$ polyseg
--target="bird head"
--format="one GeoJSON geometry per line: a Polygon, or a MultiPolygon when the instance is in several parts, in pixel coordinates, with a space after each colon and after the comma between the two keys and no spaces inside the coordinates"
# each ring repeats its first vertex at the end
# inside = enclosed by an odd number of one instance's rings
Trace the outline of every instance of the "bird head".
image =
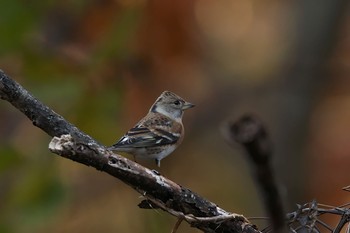
{"type": "Polygon", "coordinates": [[[175,120],[181,120],[183,115],[183,111],[190,108],[194,107],[195,105],[191,103],[186,101],[177,95],[169,91],[164,91],[157,99],[150,109],[150,112],[160,113],[169,117],[175,120]]]}

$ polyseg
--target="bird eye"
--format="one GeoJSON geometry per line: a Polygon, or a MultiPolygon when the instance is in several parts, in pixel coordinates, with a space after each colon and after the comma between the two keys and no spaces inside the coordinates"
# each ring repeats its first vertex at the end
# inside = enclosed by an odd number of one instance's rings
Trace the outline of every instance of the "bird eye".
{"type": "Polygon", "coordinates": [[[178,106],[179,104],[180,106],[180,102],[181,101],[178,100],[174,101],[174,104],[178,106]]]}

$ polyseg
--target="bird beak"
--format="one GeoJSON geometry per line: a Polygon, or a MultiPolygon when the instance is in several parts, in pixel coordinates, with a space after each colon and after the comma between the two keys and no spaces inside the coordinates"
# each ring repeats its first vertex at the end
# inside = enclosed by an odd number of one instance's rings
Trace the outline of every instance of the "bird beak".
{"type": "Polygon", "coordinates": [[[184,110],[194,107],[195,105],[191,103],[187,102],[185,102],[182,108],[182,110],[184,110]]]}

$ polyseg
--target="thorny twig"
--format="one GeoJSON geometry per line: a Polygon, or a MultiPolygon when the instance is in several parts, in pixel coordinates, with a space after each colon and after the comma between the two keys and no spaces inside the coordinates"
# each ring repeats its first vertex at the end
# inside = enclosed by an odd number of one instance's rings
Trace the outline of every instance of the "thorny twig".
{"type": "MultiPolygon", "coordinates": [[[[348,208],[349,204],[346,204],[339,207],[335,207],[327,205],[319,204],[314,200],[309,203],[301,204],[303,205],[297,204],[297,210],[286,215],[286,221],[289,228],[289,232],[325,232],[340,233],[346,224],[350,222],[350,209],[348,208]],[[324,214],[341,216],[338,224],[334,227],[329,226],[326,222],[320,220],[320,216],[325,215],[324,214]]],[[[266,226],[261,232],[273,232],[271,226],[266,226]]]]}
{"type": "MultiPolygon", "coordinates": [[[[259,119],[259,118],[251,114],[247,114],[234,122],[228,124],[227,131],[223,134],[230,144],[234,141],[242,145],[246,151],[253,169],[257,183],[264,198],[264,202],[272,224],[261,231],[266,232],[283,232],[287,230],[283,228],[287,224],[289,232],[321,232],[320,228],[325,229],[330,232],[339,233],[350,220],[350,209],[346,208],[349,204],[337,207],[320,204],[314,200],[303,205],[297,205],[297,210],[286,215],[286,219],[284,218],[282,202],[270,163],[272,152],[272,147],[265,127],[259,119]],[[323,221],[318,217],[325,214],[333,214],[341,216],[338,225],[333,228],[323,221]]],[[[350,185],[342,189],[350,192],[350,185]]]]}

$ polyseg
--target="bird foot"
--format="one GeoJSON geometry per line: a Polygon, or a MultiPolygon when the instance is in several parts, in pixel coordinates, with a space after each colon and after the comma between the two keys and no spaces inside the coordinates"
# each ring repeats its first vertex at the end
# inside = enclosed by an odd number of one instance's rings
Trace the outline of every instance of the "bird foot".
{"type": "Polygon", "coordinates": [[[156,175],[160,176],[161,175],[160,172],[159,172],[156,170],[152,170],[152,172],[156,175]]]}

